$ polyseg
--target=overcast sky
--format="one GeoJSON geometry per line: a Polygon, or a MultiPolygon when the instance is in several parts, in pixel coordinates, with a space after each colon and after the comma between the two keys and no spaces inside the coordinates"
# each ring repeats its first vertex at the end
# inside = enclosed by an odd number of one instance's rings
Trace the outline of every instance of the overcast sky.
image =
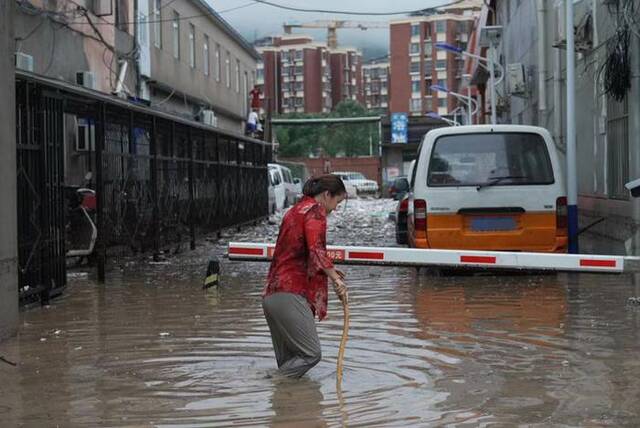
{"type": "MultiPolygon", "coordinates": [[[[213,7],[217,11],[249,41],[266,36],[283,33],[282,24],[286,22],[301,23],[317,20],[324,20],[335,19],[361,21],[379,21],[386,22],[391,19],[400,19],[403,15],[386,17],[376,16],[360,16],[295,12],[281,9],[247,0],[207,0],[213,7]],[[246,5],[250,5],[234,10],[229,10],[246,5]]],[[[269,0],[274,3],[301,8],[337,10],[346,10],[364,12],[388,12],[423,9],[448,3],[451,0],[321,0],[269,0]]],[[[388,29],[371,29],[364,31],[356,29],[343,29],[338,31],[338,44],[358,47],[365,51],[365,56],[384,54],[388,49],[388,29]]],[[[326,30],[294,29],[293,32],[308,34],[318,41],[326,41],[326,30]]]]}

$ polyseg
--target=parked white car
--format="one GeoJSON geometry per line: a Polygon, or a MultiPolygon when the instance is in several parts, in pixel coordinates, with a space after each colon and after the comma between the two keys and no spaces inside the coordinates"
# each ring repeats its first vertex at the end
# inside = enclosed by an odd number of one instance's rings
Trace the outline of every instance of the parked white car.
{"type": "Polygon", "coordinates": [[[284,188],[284,193],[283,208],[286,208],[294,204],[298,199],[301,190],[295,182],[290,169],[284,165],[269,163],[268,167],[270,171],[276,171],[284,188]]]}
{"type": "Polygon", "coordinates": [[[273,194],[273,204],[270,200],[270,206],[269,208],[270,212],[280,211],[284,208],[285,198],[285,187],[282,176],[279,170],[275,169],[269,168],[268,172],[269,176],[269,192],[273,194]]]}
{"type": "Polygon", "coordinates": [[[344,172],[341,171],[337,172],[333,172],[334,175],[338,175],[343,181],[347,185],[355,187],[358,196],[365,195],[372,195],[377,196],[379,193],[379,187],[376,181],[368,179],[361,173],[357,172],[344,172]]]}

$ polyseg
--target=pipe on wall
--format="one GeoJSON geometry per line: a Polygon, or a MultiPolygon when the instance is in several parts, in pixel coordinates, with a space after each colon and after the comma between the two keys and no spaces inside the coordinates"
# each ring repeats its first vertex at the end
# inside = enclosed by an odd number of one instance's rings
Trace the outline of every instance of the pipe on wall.
{"type": "MultiPolygon", "coordinates": [[[[546,19],[545,0],[537,0],[537,22],[538,44],[537,48],[538,78],[538,110],[542,113],[547,110],[546,97],[546,81],[547,65],[545,52],[546,46],[546,38],[545,23],[546,19]]],[[[542,117],[540,117],[539,123],[542,123],[542,117]]]]}

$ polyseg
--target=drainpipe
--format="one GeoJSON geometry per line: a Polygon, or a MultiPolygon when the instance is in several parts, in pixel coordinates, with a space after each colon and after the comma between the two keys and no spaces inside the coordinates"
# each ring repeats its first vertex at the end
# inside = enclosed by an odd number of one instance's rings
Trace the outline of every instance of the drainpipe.
{"type": "Polygon", "coordinates": [[[553,86],[554,121],[553,125],[555,142],[557,147],[564,153],[565,151],[562,141],[562,99],[561,92],[562,88],[561,67],[561,50],[555,47],[554,52],[553,86]]]}
{"type": "Polygon", "coordinates": [[[545,51],[546,47],[546,42],[545,19],[546,15],[545,10],[545,0],[537,0],[538,47],[537,51],[538,61],[538,97],[539,123],[542,124],[543,117],[544,113],[547,109],[546,100],[546,76],[547,68],[545,51]]]}
{"type": "Polygon", "coordinates": [[[139,58],[139,53],[138,34],[139,30],[138,26],[140,25],[138,17],[138,0],[134,0],[133,5],[134,9],[133,11],[134,19],[132,20],[134,23],[134,29],[133,40],[135,55],[134,66],[135,64],[135,86],[136,98],[141,98],[142,87],[139,58]]]}

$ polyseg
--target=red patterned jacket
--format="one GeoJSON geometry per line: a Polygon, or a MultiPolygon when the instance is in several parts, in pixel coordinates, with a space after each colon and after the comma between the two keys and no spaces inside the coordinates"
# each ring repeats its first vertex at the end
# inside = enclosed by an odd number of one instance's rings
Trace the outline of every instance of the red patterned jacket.
{"type": "Polygon", "coordinates": [[[326,212],[323,206],[312,197],[305,197],[284,215],[269,272],[266,286],[263,292],[263,298],[277,292],[289,292],[304,296],[308,302],[313,313],[321,320],[326,318],[328,294],[327,279],[323,269],[333,268],[333,264],[326,252],[326,212]]]}

